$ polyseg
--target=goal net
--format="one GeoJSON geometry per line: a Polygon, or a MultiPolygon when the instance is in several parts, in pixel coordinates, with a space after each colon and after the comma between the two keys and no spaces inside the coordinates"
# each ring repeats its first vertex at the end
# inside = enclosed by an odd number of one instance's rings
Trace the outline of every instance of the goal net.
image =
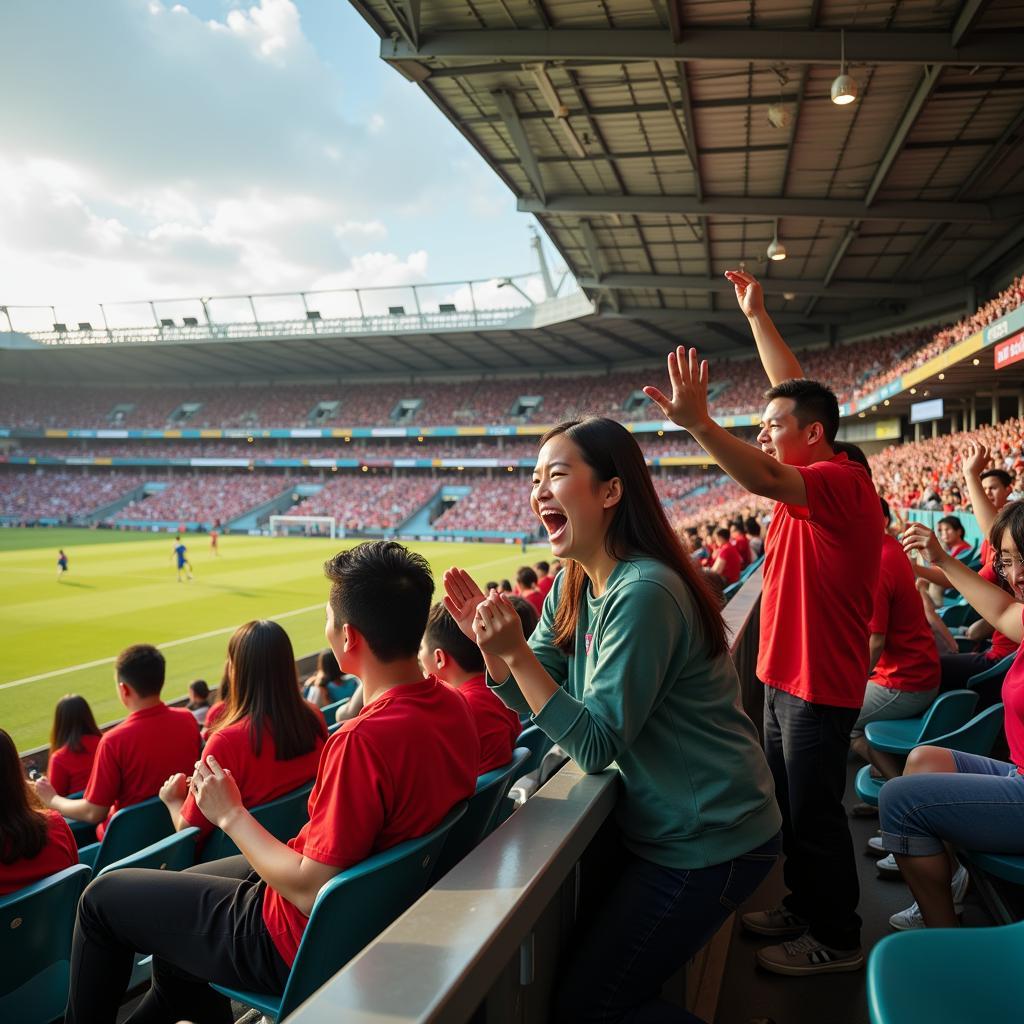
{"type": "Polygon", "coordinates": [[[328,536],[333,539],[337,534],[336,517],[327,516],[272,515],[269,519],[269,528],[271,536],[328,536]]]}

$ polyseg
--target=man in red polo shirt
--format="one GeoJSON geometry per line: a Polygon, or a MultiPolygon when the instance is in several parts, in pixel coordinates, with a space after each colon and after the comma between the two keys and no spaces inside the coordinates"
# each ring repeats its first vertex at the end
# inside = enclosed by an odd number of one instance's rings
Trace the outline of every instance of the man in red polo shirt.
{"type": "Polygon", "coordinates": [[[373,855],[434,830],[458,803],[473,795],[479,770],[479,745],[467,702],[433,675],[424,678],[416,657],[430,607],[434,584],[427,561],[393,541],[366,542],[331,559],[324,567],[331,586],[325,634],[342,670],[362,680],[363,711],[342,725],[325,746],[309,801],[309,821],[289,843],[280,842],[261,827],[243,807],[237,785],[212,756],[196,762],[189,787],[200,811],[235,842],[243,855],[178,871],[115,871],[92,882],[82,897],[72,948],[68,1024],[116,1020],[135,948],[153,952],[153,983],[134,1013],[148,1020],[231,1020],[230,1002],[210,988],[208,981],[259,992],[282,992],[319,890],[335,875],[373,855]]]}
{"type": "Polygon", "coordinates": [[[192,713],[184,708],[169,708],[160,697],[165,677],[165,659],[158,649],[150,645],[134,645],[121,652],[114,665],[118,696],[130,714],[121,723],[103,735],[98,745],[90,777],[82,798],[74,799],[58,796],[46,777],[36,781],[36,791],[43,803],[69,818],[96,824],[97,839],[102,839],[109,818],[119,809],[157,796],[165,780],[175,773],[189,774],[201,747],[199,728],[192,713]]]}
{"type": "Polygon", "coordinates": [[[478,646],[467,638],[440,601],[432,607],[419,652],[419,658],[424,674],[432,674],[457,690],[466,701],[474,718],[480,742],[481,762],[480,775],[510,763],[521,728],[519,716],[505,705],[486,684],[484,660],[478,646]]]}
{"type": "Polygon", "coordinates": [[[724,528],[719,528],[714,532],[718,544],[711,557],[711,570],[720,576],[726,586],[738,582],[742,569],[742,560],[739,550],[730,541],[729,531],[724,528]]]}
{"type": "Polygon", "coordinates": [[[537,562],[534,566],[538,581],[537,586],[543,598],[546,598],[547,594],[553,586],[555,574],[551,572],[551,567],[548,562],[543,560],[537,562]]]}
{"type": "Polygon", "coordinates": [[[671,399],[653,386],[644,389],[666,416],[688,431],[728,475],[748,491],[777,501],[766,539],[758,675],[765,685],[764,743],[784,821],[785,881],[790,891],[781,907],[744,915],[743,924],[756,934],[797,940],[760,949],[757,961],[768,970],[794,977],[861,969],[865,960],[860,946],[859,889],[857,866],[843,799],[851,731],[863,702],[868,670],[868,632],[880,562],[882,531],[877,495],[864,467],[833,448],[840,419],[835,393],[817,382],[804,379],[798,362],[765,311],[761,287],[751,274],[729,271],[741,309],[748,318],[762,363],[771,384],[758,440],[761,452],[719,426],[707,412],[708,367],[682,347],[668,356],[671,399]]]}

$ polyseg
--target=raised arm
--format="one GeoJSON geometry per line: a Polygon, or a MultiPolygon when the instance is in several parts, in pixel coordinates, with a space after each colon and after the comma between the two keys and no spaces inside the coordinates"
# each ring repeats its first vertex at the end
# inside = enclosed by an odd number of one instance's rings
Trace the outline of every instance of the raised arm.
{"type": "Polygon", "coordinates": [[[988,535],[997,515],[997,511],[984,492],[980,475],[987,465],[990,455],[989,449],[983,444],[972,442],[962,457],[962,461],[965,479],[975,516],[983,535],[988,535]]]}
{"type": "Polygon", "coordinates": [[[800,363],[782,337],[765,308],[763,290],[760,284],[754,276],[744,271],[726,271],[725,276],[734,286],[738,305],[748,320],[756,345],[761,363],[773,387],[784,380],[804,377],[800,363]]]}

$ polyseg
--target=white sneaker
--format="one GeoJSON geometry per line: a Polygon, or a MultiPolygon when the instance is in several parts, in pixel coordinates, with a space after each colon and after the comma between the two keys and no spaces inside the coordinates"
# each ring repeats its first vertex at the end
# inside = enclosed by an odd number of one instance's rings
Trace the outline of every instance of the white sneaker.
{"type": "MultiPolygon", "coordinates": [[[[890,916],[890,925],[897,930],[912,930],[926,927],[917,902],[914,902],[911,906],[902,911],[890,916]]],[[[960,915],[963,911],[963,901],[969,881],[969,876],[964,867],[960,865],[952,880],[951,887],[955,914],[960,915]]]]}
{"type": "Polygon", "coordinates": [[[867,843],[867,853],[873,856],[884,857],[888,852],[883,844],[881,836],[872,836],[867,843]]]}
{"type": "Polygon", "coordinates": [[[876,868],[879,874],[885,877],[901,877],[901,872],[893,854],[890,853],[876,862],[876,868]]]}

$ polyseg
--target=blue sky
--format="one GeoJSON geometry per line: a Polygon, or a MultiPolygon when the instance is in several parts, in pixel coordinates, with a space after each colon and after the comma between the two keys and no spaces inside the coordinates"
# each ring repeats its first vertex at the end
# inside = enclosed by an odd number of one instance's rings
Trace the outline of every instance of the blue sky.
{"type": "Polygon", "coordinates": [[[81,302],[416,282],[503,275],[533,269],[526,216],[515,213],[514,197],[421,92],[378,59],[378,38],[345,0],[187,0],[180,4],[158,0],[34,0],[0,5],[1,95],[18,98],[0,108],[0,303],[58,302],[68,320],[81,302]]]}

